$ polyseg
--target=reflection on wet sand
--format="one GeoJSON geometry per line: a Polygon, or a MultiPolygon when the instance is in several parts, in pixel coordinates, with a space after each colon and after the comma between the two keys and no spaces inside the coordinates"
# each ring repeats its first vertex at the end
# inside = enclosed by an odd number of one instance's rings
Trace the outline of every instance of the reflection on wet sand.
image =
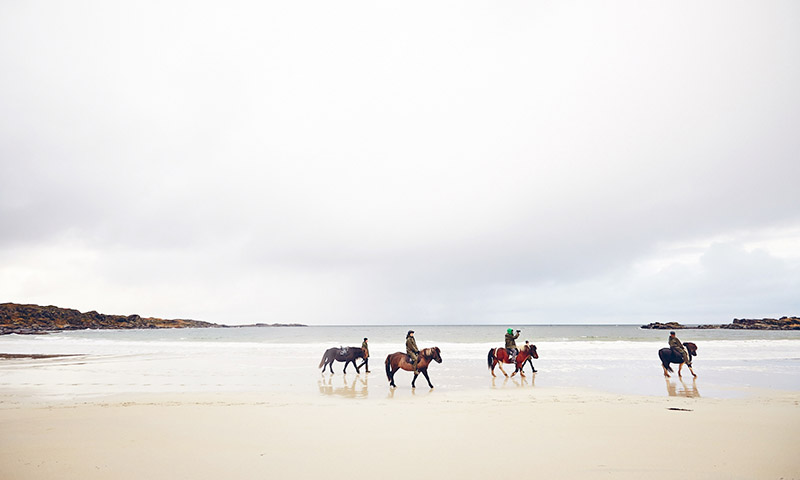
{"type": "Polygon", "coordinates": [[[502,384],[498,386],[497,377],[492,377],[492,388],[494,389],[498,388],[515,387],[523,388],[521,387],[535,387],[535,381],[536,373],[524,377],[520,376],[508,377],[503,377],[502,384]],[[512,385],[508,385],[510,381],[512,385]]]}
{"type": "Polygon", "coordinates": [[[350,376],[346,374],[341,376],[337,376],[336,382],[333,376],[323,377],[318,380],[319,389],[321,394],[328,395],[334,395],[354,398],[367,397],[368,393],[368,376],[356,374],[355,376],[350,376]],[[337,379],[341,377],[341,382],[337,379]]]}
{"type": "Polygon", "coordinates": [[[670,378],[665,378],[668,395],[672,397],[700,398],[700,395],[696,383],[696,378],[693,378],[691,386],[687,385],[682,378],[677,379],[680,384],[679,386],[677,382],[673,382],[670,378]]]}

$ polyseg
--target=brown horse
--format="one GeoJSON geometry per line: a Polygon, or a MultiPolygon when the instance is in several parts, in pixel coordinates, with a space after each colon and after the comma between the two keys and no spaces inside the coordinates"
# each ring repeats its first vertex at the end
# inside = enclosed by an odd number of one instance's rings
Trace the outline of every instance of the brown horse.
{"type": "Polygon", "coordinates": [[[348,347],[340,348],[334,347],[325,351],[318,368],[322,368],[323,374],[326,368],[330,369],[331,374],[333,374],[332,364],[336,361],[345,362],[343,373],[346,373],[346,368],[351,361],[359,374],[360,373],[359,368],[356,364],[355,359],[364,357],[364,352],[361,347],[348,347]]]}
{"type": "MultiPolygon", "coordinates": [[[[531,358],[538,359],[538,353],[535,345],[525,345],[518,353],[514,362],[512,362],[506,349],[502,347],[491,349],[488,353],[488,366],[493,376],[496,376],[494,372],[495,366],[499,366],[504,376],[509,377],[503,368],[503,364],[515,364],[515,370],[512,377],[518,372],[522,376],[526,376],[522,370],[523,364],[531,358]]],[[[534,367],[531,362],[532,369],[534,367]]]]}
{"type": "MultiPolygon", "coordinates": [[[[387,356],[385,362],[386,373],[391,387],[396,387],[394,380],[395,371],[401,369],[408,371],[414,371],[414,367],[411,362],[410,357],[406,354],[401,352],[397,352],[387,356]]],[[[417,366],[412,382],[412,388],[415,388],[415,382],[419,374],[422,373],[429,384],[430,388],[434,388],[428,376],[427,370],[432,360],[438,363],[442,362],[440,351],[438,347],[424,349],[420,351],[417,366]]]]}
{"type": "MultiPolygon", "coordinates": [[[[669,363],[674,363],[679,364],[678,376],[681,377],[681,371],[684,364],[684,361],[680,354],[677,353],[670,348],[663,348],[659,350],[659,357],[661,361],[665,377],[670,377],[669,372],[674,372],[669,363]]],[[[693,356],[697,356],[697,345],[691,342],[684,342],[683,345],[685,347],[689,357],[689,361],[691,362],[693,356]]],[[[694,377],[697,377],[690,365],[687,366],[694,377]]]]}

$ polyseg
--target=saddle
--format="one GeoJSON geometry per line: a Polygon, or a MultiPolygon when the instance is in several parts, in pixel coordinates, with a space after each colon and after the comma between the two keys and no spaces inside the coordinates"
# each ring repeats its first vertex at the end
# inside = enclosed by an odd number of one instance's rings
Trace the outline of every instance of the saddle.
{"type": "Polygon", "coordinates": [[[336,355],[342,357],[347,356],[349,349],[349,347],[341,347],[336,353],[336,355]]]}

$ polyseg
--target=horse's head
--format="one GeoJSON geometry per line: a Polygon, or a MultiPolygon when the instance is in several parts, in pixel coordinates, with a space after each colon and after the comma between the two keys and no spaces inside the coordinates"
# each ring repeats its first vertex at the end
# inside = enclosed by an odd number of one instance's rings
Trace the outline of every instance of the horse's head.
{"type": "Polygon", "coordinates": [[[694,343],[690,342],[689,342],[682,343],[687,350],[687,352],[692,356],[697,356],[697,347],[694,343]]]}
{"type": "Polygon", "coordinates": [[[538,359],[539,357],[537,352],[537,348],[536,346],[531,344],[532,345],[526,345],[528,348],[528,352],[533,359],[538,359]]]}
{"type": "Polygon", "coordinates": [[[442,359],[440,354],[440,350],[438,347],[434,347],[430,349],[431,353],[431,358],[438,363],[442,363],[442,359]]]}

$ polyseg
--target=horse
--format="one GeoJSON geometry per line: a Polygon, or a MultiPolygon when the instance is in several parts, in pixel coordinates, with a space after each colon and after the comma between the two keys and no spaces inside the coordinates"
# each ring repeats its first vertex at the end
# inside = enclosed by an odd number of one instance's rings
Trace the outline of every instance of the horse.
{"type": "Polygon", "coordinates": [[[356,358],[364,358],[364,352],[361,347],[348,347],[340,348],[334,347],[325,351],[318,368],[322,368],[324,374],[325,368],[329,368],[332,375],[333,373],[332,365],[334,361],[345,362],[343,373],[346,373],[346,368],[351,361],[359,374],[360,372],[359,368],[356,364],[356,358]]]}
{"type": "MultiPolygon", "coordinates": [[[[385,362],[385,367],[386,373],[390,386],[396,388],[394,381],[395,372],[400,369],[408,371],[414,371],[414,366],[411,362],[410,357],[405,353],[397,352],[387,356],[385,362]]],[[[430,388],[434,388],[428,375],[427,370],[432,360],[442,364],[442,359],[440,353],[440,349],[436,347],[424,349],[420,351],[417,366],[412,382],[412,388],[415,388],[415,382],[419,374],[422,373],[427,381],[430,388]]]]}
{"type": "MultiPolygon", "coordinates": [[[[496,376],[494,372],[495,366],[499,366],[504,376],[508,377],[508,375],[504,370],[502,364],[504,363],[508,364],[515,363],[515,370],[512,377],[518,372],[524,377],[525,375],[522,369],[524,363],[531,358],[538,359],[537,349],[535,345],[524,345],[517,355],[514,363],[510,359],[507,350],[502,347],[490,349],[487,359],[489,368],[491,372],[492,376],[496,376]]],[[[531,362],[531,366],[536,373],[536,371],[531,362]]]]}
{"type": "MultiPolygon", "coordinates": [[[[681,370],[684,364],[682,356],[670,348],[663,348],[659,350],[658,354],[661,361],[665,377],[670,377],[669,372],[674,372],[669,363],[681,364],[679,366],[678,374],[679,378],[681,377],[681,370]]],[[[685,342],[683,344],[687,351],[690,363],[693,356],[697,356],[697,346],[691,342],[685,342]]],[[[687,365],[687,366],[694,377],[697,377],[691,366],[687,365]]]]}

